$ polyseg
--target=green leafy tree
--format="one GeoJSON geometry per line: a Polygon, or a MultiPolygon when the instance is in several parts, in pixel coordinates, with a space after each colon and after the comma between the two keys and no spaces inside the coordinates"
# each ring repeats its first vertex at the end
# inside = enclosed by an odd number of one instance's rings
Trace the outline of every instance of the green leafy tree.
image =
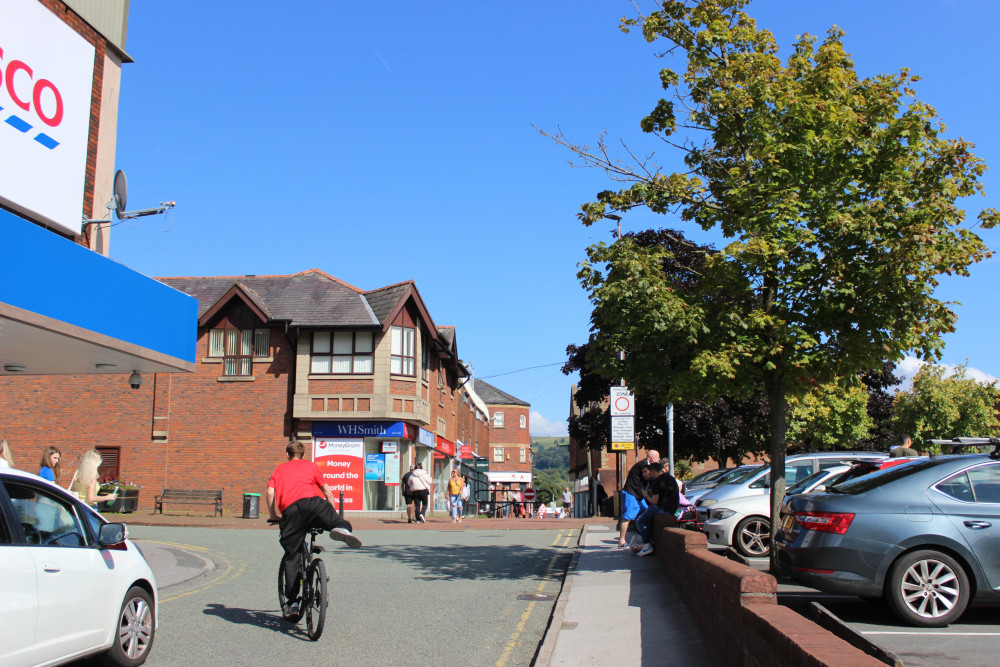
{"type": "Polygon", "coordinates": [[[897,431],[910,433],[919,448],[940,454],[940,447],[924,443],[929,439],[950,439],[963,436],[977,437],[994,435],[999,424],[997,408],[1000,392],[995,383],[983,383],[966,376],[966,365],[959,366],[949,375],[945,367],[937,364],[924,364],[914,377],[911,390],[897,392],[895,399],[897,431]]]}
{"type": "Polygon", "coordinates": [[[831,382],[816,385],[809,393],[793,396],[788,400],[789,417],[787,440],[808,450],[826,450],[855,449],[858,442],[869,435],[873,422],[868,413],[868,390],[860,381],[852,382],[836,379],[831,382]]]}
{"type": "MultiPolygon", "coordinates": [[[[786,399],[806,393],[813,382],[853,376],[914,351],[925,359],[939,358],[943,334],[954,330],[956,315],[932,294],[942,274],[968,275],[968,267],[991,253],[969,227],[957,200],[981,192],[980,178],[986,168],[967,141],[948,139],[933,107],[913,96],[916,79],[908,71],[859,79],[836,26],[817,47],[816,37],[803,34],[783,64],[774,37],[744,13],[747,0],[668,1],[649,15],[622,21],[623,31],[638,29],[648,42],[665,41],[665,56],[685,59],[685,70],[662,69],[659,80],[668,93],[641,122],[642,129],[682,156],[685,170],[666,174],[648,159],[616,160],[602,139],[594,150],[554,136],[590,165],[605,169],[619,185],[582,206],[581,220],[588,226],[612,214],[643,207],[722,234],[730,241],[720,252],[707,256],[694,289],[684,290],[659,268],[670,252],[662,247],[642,247],[629,238],[589,247],[579,277],[593,304],[591,353],[603,376],[625,378],[634,391],[674,400],[762,392],[768,402],[773,518],[784,495],[786,399]],[[629,350],[622,364],[614,351],[629,350]]],[[[995,226],[999,214],[990,208],[978,214],[982,227],[995,226]]]]}

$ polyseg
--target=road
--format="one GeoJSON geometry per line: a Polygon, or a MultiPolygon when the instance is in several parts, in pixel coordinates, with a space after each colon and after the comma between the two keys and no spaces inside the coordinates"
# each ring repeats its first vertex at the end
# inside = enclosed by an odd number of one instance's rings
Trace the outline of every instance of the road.
{"type": "Polygon", "coordinates": [[[364,548],[354,551],[323,537],[332,600],[324,633],[318,642],[310,642],[300,627],[284,622],[277,608],[276,581],[280,551],[275,530],[232,530],[135,526],[131,537],[141,545],[154,543],[195,560],[206,559],[215,567],[197,579],[161,588],[159,629],[147,666],[295,664],[349,665],[370,664],[460,666],[529,664],[542,638],[578,538],[579,530],[364,531],[364,548]],[[537,594],[551,596],[551,601],[525,600],[518,596],[537,594]]]}
{"type": "MultiPolygon", "coordinates": [[[[896,654],[907,667],[946,667],[950,665],[969,667],[991,667],[997,664],[997,643],[1000,639],[1000,607],[972,607],[958,621],[945,628],[919,628],[902,624],[882,601],[867,601],[855,596],[827,594],[779,578],[778,595],[779,603],[784,604],[806,615],[810,602],[816,601],[869,640],[896,654]]],[[[751,566],[763,571],[768,570],[768,560],[761,558],[748,559],[751,566]]]]}

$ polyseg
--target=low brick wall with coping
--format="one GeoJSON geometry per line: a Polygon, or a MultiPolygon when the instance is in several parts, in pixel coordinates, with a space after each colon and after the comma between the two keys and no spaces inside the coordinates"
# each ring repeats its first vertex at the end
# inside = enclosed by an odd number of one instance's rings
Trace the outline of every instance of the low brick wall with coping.
{"type": "Polygon", "coordinates": [[[663,569],[681,596],[691,617],[700,631],[715,659],[726,666],[762,667],[772,665],[814,667],[883,667],[884,663],[866,654],[798,613],[777,603],[777,582],[775,577],[710,552],[705,534],[677,528],[673,516],[656,516],[653,537],[655,553],[663,569]]]}

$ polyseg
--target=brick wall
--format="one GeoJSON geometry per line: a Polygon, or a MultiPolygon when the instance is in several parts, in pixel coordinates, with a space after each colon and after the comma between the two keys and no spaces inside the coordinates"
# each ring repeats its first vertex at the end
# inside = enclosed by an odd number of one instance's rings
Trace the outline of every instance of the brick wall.
{"type": "Polygon", "coordinates": [[[763,667],[777,664],[786,667],[876,667],[884,664],[790,609],[777,604],[777,583],[773,576],[709,552],[705,534],[676,528],[672,515],[656,516],[653,538],[657,558],[683,600],[691,617],[706,639],[705,643],[719,664],[744,667],[763,667]]]}
{"type": "MultiPolygon", "coordinates": [[[[129,389],[126,375],[0,376],[0,436],[12,443],[17,466],[36,473],[44,446],[57,445],[64,452],[63,483],[67,485],[82,452],[95,446],[120,446],[120,469],[124,477],[141,484],[140,511],[153,510],[153,496],[166,486],[197,489],[222,488],[226,513],[241,513],[243,492],[262,493],[273,468],[284,460],[284,448],[291,433],[289,376],[294,361],[293,346],[281,329],[272,329],[273,362],[253,365],[254,381],[219,381],[221,365],[198,363],[195,373],[146,376],[140,390],[129,389]],[[167,440],[153,439],[153,430],[167,430],[167,440]]],[[[207,356],[207,334],[198,341],[198,359],[207,356]]]]}

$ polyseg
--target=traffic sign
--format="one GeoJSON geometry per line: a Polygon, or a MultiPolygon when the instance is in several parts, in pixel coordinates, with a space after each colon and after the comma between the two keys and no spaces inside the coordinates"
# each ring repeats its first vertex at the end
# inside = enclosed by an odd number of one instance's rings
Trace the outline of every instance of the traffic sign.
{"type": "Polygon", "coordinates": [[[634,418],[630,416],[611,416],[611,442],[634,442],[634,418]]]}
{"type": "Polygon", "coordinates": [[[536,495],[535,490],[531,488],[526,488],[523,492],[523,497],[525,501],[529,502],[534,500],[536,495]]]}
{"type": "Polygon", "coordinates": [[[627,387],[615,386],[610,387],[610,413],[612,417],[617,416],[635,416],[634,396],[629,391],[627,387]]]}
{"type": "Polygon", "coordinates": [[[612,452],[619,451],[630,451],[635,449],[635,442],[612,442],[610,448],[612,452]]]}

